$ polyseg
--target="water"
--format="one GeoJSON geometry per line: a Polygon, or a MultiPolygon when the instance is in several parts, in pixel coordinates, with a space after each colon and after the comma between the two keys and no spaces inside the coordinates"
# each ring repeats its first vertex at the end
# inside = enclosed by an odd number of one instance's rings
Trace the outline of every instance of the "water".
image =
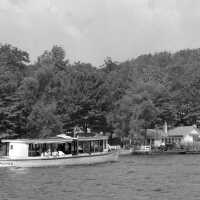
{"type": "Polygon", "coordinates": [[[200,155],[168,155],[160,156],[157,155],[153,156],[134,156],[122,157],[118,163],[110,163],[91,166],[61,167],[18,169],[0,168],[0,200],[9,200],[13,199],[18,200],[81,200],[110,200],[114,199],[135,200],[186,200],[193,200],[200,199],[200,155]]]}

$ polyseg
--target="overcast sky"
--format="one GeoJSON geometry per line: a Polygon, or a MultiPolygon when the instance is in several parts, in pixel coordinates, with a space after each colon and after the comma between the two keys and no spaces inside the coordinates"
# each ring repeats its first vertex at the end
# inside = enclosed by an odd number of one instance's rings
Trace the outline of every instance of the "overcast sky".
{"type": "Polygon", "coordinates": [[[75,61],[90,62],[96,66],[103,64],[104,58],[109,55],[114,61],[124,61],[145,53],[163,51],[174,51],[185,48],[200,48],[200,0],[0,0],[0,43],[8,43],[28,51],[32,61],[36,60],[37,56],[41,55],[44,50],[50,50],[54,44],[61,45],[66,51],[67,58],[69,58],[71,62],[75,61]]]}

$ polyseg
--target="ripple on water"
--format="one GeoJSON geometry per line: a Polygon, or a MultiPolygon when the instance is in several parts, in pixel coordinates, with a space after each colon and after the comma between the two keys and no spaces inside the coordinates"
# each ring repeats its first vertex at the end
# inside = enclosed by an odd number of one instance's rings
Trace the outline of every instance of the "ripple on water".
{"type": "Polygon", "coordinates": [[[133,170],[128,170],[130,171],[127,171],[126,175],[127,173],[127,175],[135,173],[135,171],[133,170]]]}

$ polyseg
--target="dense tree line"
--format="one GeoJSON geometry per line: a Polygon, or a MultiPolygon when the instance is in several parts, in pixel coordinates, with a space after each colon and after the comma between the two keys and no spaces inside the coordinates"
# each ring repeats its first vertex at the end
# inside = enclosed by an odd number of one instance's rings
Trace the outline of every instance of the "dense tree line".
{"type": "Polygon", "coordinates": [[[28,53],[10,45],[0,45],[0,137],[45,137],[52,136],[72,130],[76,126],[82,127],[86,131],[88,127],[97,132],[108,132],[115,133],[120,136],[127,136],[140,137],[145,134],[145,129],[150,128],[161,127],[166,120],[171,126],[198,124],[200,119],[200,49],[190,50],[182,50],[173,54],[168,52],[164,52],[140,56],[135,59],[129,60],[121,63],[115,62],[110,58],[106,58],[104,66],[97,68],[88,63],[77,62],[72,64],[66,57],[65,52],[61,47],[55,46],[50,50],[43,53],[34,64],[30,64],[28,53]]]}

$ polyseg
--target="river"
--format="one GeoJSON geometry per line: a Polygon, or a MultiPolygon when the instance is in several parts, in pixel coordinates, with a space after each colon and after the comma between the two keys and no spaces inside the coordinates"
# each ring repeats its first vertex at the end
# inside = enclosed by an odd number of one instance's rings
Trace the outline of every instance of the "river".
{"type": "Polygon", "coordinates": [[[168,155],[160,156],[156,155],[152,156],[146,156],[134,156],[120,157],[119,162],[88,166],[62,167],[36,168],[19,169],[0,168],[0,200],[70,200],[124,200],[200,200],[200,155],[168,155]]]}

